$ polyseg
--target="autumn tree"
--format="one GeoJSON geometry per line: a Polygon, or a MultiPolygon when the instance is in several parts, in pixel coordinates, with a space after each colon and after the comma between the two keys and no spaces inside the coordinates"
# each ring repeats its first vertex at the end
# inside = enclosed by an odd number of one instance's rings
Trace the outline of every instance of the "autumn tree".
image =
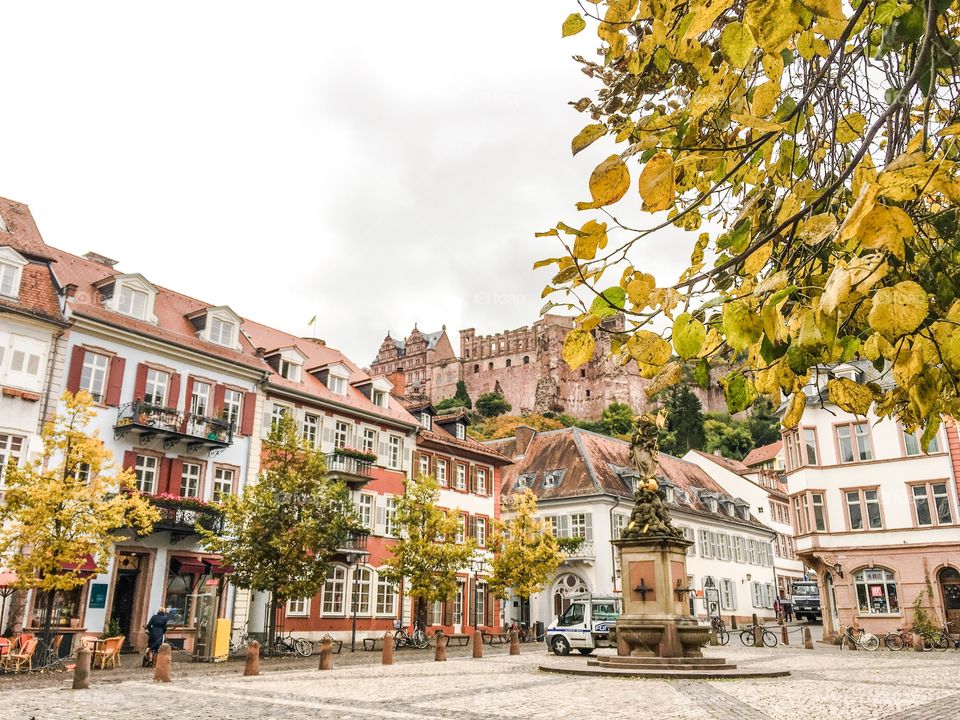
{"type": "Polygon", "coordinates": [[[469,566],[476,549],[475,540],[465,537],[463,543],[456,543],[458,532],[465,534],[460,513],[455,509],[443,509],[438,506],[440,486],[433,476],[420,475],[405,482],[404,494],[396,499],[395,525],[398,537],[389,548],[392,554],[387,560],[381,574],[395,584],[403,583],[407,593],[415,602],[417,627],[426,628],[427,603],[451,600],[457,592],[457,572],[469,566]]]}
{"type": "Polygon", "coordinates": [[[351,531],[360,529],[345,483],[327,476],[324,456],[299,437],[293,414],[286,414],[276,423],[265,441],[260,475],[257,482],[246,486],[241,496],[227,496],[223,504],[226,526],[223,536],[198,526],[202,544],[209,550],[221,554],[225,563],[234,567],[232,581],[237,587],[270,593],[267,647],[273,646],[278,608],[287,600],[313,596],[323,588],[333,555],[346,546],[351,531]]]}
{"type": "Polygon", "coordinates": [[[603,148],[588,183],[590,197],[576,206],[587,217],[539,233],[559,241],[561,254],[535,264],[552,267],[544,312],[560,305],[579,312],[576,326],[566,337],[564,356],[574,368],[593,357],[595,331],[605,315],[623,312],[628,328],[613,339],[614,352],[651,380],[650,395],[679,381],[685,363],[703,372],[712,357],[737,361],[720,381],[731,413],[741,412],[766,395],[775,406],[788,397],[783,422],[796,425],[806,402],[802,389],[812,375],[826,374],[830,401],[847,411],[897,417],[910,429],[923,425],[925,446],[938,428],[941,413],[960,413],[960,277],[957,272],[960,183],[958,178],[960,1],[952,0],[651,0],[590,0],[562,22],[562,35],[574,35],[590,25],[599,37],[599,60],[575,57],[597,91],[571,104],[589,120],[572,141],[574,155],[595,143],[603,148]],[[654,278],[644,260],[666,244],[689,247],[689,263],[676,278],[654,278]],[[830,375],[829,366],[857,358],[872,361],[886,381],[864,385],[830,375]]]}
{"type": "Polygon", "coordinates": [[[87,582],[88,576],[83,569],[89,556],[93,558],[98,572],[106,572],[118,531],[129,528],[139,535],[149,534],[159,517],[159,512],[135,491],[134,471],[119,468],[95,431],[89,431],[88,426],[94,414],[93,400],[87,392],[68,393],[63,396],[64,409],[42,431],[43,450],[36,460],[19,467],[11,462],[5,470],[5,497],[0,509],[0,558],[18,577],[17,586],[34,590],[42,599],[41,638],[49,640],[56,592],[74,590],[87,582]]]}
{"type": "Polygon", "coordinates": [[[490,590],[497,598],[506,599],[511,591],[522,601],[522,620],[529,622],[529,599],[531,595],[540,592],[553,577],[564,558],[560,543],[546,522],[536,518],[537,496],[528,488],[505,499],[505,512],[512,516],[507,522],[496,521],[493,526],[490,545],[494,553],[492,564],[492,576],[489,581],[490,590]]]}

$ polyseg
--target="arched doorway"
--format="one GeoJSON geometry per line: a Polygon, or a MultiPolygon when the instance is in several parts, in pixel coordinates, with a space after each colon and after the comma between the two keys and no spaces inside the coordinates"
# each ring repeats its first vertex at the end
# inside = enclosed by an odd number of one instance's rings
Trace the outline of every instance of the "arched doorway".
{"type": "Polygon", "coordinates": [[[558,616],[562,614],[571,604],[570,598],[577,595],[586,594],[590,592],[588,585],[581,577],[573,573],[566,573],[559,576],[554,584],[553,597],[554,614],[558,616]]]}
{"type": "Polygon", "coordinates": [[[948,623],[953,623],[955,628],[960,627],[960,571],[952,567],[945,567],[939,572],[938,576],[943,602],[944,612],[948,623]]]}

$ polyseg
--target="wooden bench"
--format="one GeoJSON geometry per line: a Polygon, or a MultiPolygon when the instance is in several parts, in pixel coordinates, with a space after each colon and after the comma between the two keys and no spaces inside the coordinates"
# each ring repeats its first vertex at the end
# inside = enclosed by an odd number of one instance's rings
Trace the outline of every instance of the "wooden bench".
{"type": "Polygon", "coordinates": [[[498,633],[482,632],[482,638],[483,642],[489,645],[498,644],[500,645],[508,643],[510,639],[509,633],[498,633]]]}

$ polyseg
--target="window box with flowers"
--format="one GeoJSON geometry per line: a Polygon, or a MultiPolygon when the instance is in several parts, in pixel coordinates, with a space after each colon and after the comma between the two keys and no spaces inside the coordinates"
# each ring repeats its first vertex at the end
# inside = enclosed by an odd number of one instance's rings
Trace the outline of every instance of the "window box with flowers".
{"type": "Polygon", "coordinates": [[[216,533],[222,533],[224,529],[224,517],[219,505],[194,498],[177,496],[169,493],[163,493],[156,495],[145,495],[149,502],[157,508],[161,515],[160,519],[154,526],[154,530],[165,530],[180,534],[197,534],[195,529],[197,525],[216,533]]]}
{"type": "Polygon", "coordinates": [[[372,463],[376,461],[377,457],[376,454],[355,448],[345,447],[339,447],[334,450],[334,454],[338,456],[352,458],[362,462],[372,463]]]}

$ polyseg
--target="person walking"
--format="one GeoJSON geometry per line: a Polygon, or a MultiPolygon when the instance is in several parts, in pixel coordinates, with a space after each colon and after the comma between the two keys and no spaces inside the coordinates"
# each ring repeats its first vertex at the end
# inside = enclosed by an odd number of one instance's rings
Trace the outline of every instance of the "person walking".
{"type": "Polygon", "coordinates": [[[143,661],[143,666],[148,667],[154,665],[156,654],[164,640],[164,637],[168,627],[168,617],[165,608],[161,607],[149,620],[146,626],[147,634],[147,649],[143,661]]]}

